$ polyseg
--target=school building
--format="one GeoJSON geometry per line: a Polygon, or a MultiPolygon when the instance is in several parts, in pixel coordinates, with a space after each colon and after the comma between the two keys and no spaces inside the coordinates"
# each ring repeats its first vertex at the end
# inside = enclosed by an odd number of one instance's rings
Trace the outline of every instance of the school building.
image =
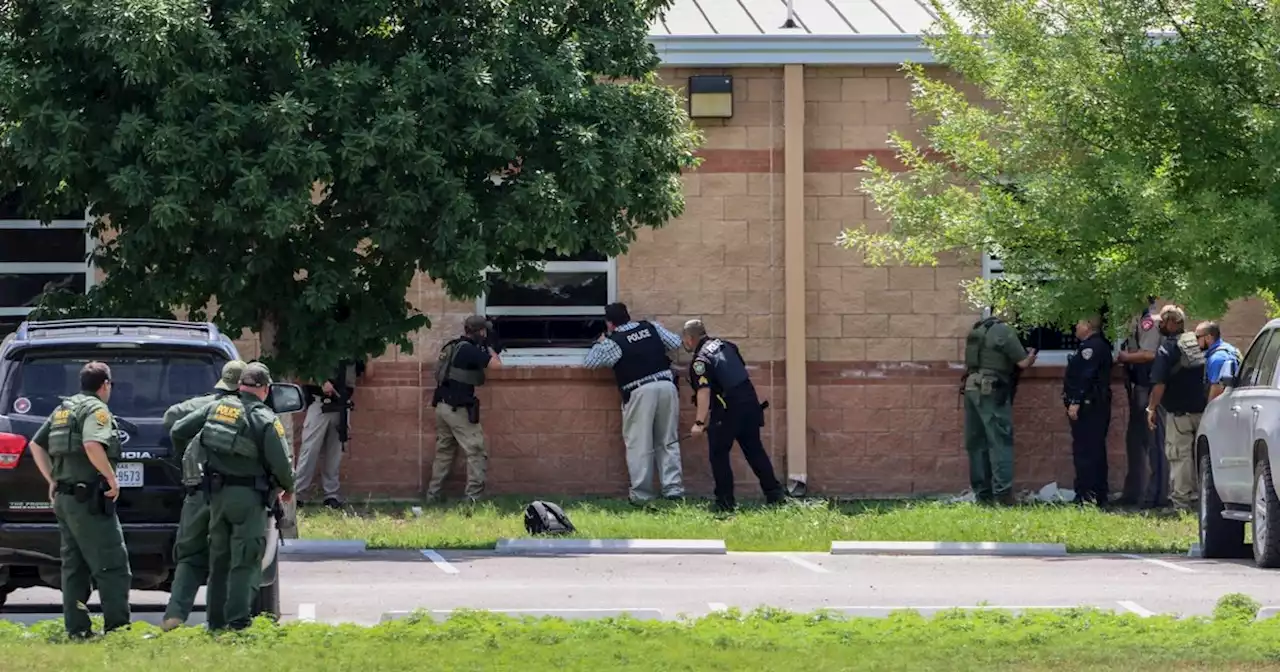
{"type": "MultiPolygon", "coordinates": [[[[662,79],[691,98],[689,110],[706,137],[700,168],[685,175],[686,214],[658,230],[646,230],[623,258],[588,255],[548,262],[545,282],[528,287],[494,279],[489,293],[476,301],[454,302],[425,277],[414,283],[408,299],[433,320],[433,329],[417,334],[413,354],[393,351],[371,362],[357,394],[351,443],[343,464],[343,494],[351,499],[422,494],[434,456],[433,369],[437,351],[473,312],[490,316],[503,335],[505,369],[491,374],[480,394],[489,449],[489,493],[625,495],[627,485],[619,394],[608,371],[586,371],[579,365],[587,347],[603,329],[603,306],[623,300],[636,318],[654,319],[677,331],[688,318],[703,318],[711,332],[739,343],[762,398],[770,401],[764,437],[780,479],[804,483],[813,495],[880,496],[957,492],[968,486],[959,389],[964,336],[982,311],[966,304],[959,282],[1000,271],[999,261],[980,254],[948,259],[936,267],[872,267],[834,242],[842,229],[862,224],[882,230],[888,223],[859,188],[865,158],[896,164],[886,139],[891,128],[911,135],[920,125],[909,112],[910,85],[898,70],[901,62],[933,63],[919,36],[935,19],[925,1],[795,0],[791,21],[784,3],[759,0],[678,0],[650,35],[663,62],[662,79]]],[[[1069,431],[1060,397],[1061,375],[1074,338],[1051,329],[1035,329],[1027,345],[1043,350],[1038,362],[1023,378],[1015,403],[1015,488],[1037,488],[1053,479],[1069,487],[1073,477],[1069,431]]],[[[0,244],[0,321],[18,321],[48,281],[83,287],[94,279],[74,258],[36,258],[58,247],[0,244]]],[[[1244,349],[1265,319],[1261,302],[1243,301],[1222,322],[1227,339],[1244,349]]],[[[691,493],[710,493],[711,481],[705,439],[682,442],[686,485],[691,493]]],[[[1118,369],[1109,463],[1113,486],[1123,483],[1126,404],[1118,369]]],[[[758,487],[740,454],[734,456],[739,496],[758,496],[758,487]]],[[[33,234],[31,222],[0,222],[0,240],[27,241],[33,234]]],[[[458,459],[447,493],[459,493],[465,461],[458,459]]],[[[693,422],[688,385],[681,381],[685,428],[693,422]]],[[[251,335],[239,341],[246,358],[258,354],[251,335]]],[[[677,363],[683,377],[688,357],[682,353],[677,363]]]]}

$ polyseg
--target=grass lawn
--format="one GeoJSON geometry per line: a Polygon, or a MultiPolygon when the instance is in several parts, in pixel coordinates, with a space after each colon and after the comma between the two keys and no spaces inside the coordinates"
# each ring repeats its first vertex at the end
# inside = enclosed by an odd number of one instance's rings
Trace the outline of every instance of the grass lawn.
{"type": "Polygon", "coordinates": [[[163,634],[145,623],[92,643],[66,644],[56,621],[27,628],[0,622],[0,670],[76,672],[143,669],[212,672],[268,669],[277,672],[323,672],[344,670],[517,670],[531,672],[796,670],[827,672],[839,670],[985,672],[992,670],[1063,672],[1123,669],[1127,672],[1181,670],[1245,671],[1280,668],[1280,618],[1251,624],[1252,614],[1245,609],[1220,618],[1176,620],[1168,617],[1143,618],[1082,610],[1015,616],[1005,613],[945,613],[929,619],[905,611],[883,619],[847,619],[769,611],[717,614],[694,621],[662,622],[610,619],[596,621],[524,620],[475,612],[459,614],[443,624],[410,618],[373,627],[292,624],[280,628],[263,620],[244,632],[211,636],[196,627],[163,634]]]}
{"type": "MultiPolygon", "coordinates": [[[[914,500],[847,503],[816,501],[793,502],[778,508],[747,505],[732,517],[717,516],[700,504],[666,504],[648,510],[636,509],[622,500],[560,500],[582,538],[699,538],[724,539],[730,551],[828,551],[832,540],[1062,542],[1072,552],[1185,553],[1197,536],[1194,515],[1160,516],[1140,513],[1108,512],[1068,505],[1032,505],[1004,508],[914,500]]],[[[490,549],[499,537],[525,537],[522,513],[527,500],[499,498],[474,505],[459,504],[424,508],[421,515],[412,514],[409,506],[377,506],[340,514],[312,507],[300,511],[300,535],[308,539],[363,539],[372,548],[490,549]]]]}

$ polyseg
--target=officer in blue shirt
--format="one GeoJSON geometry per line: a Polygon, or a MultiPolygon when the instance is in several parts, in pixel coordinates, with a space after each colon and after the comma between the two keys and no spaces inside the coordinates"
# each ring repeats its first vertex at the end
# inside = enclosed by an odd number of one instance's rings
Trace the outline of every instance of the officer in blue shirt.
{"type": "Polygon", "coordinates": [[[1073,460],[1076,473],[1075,485],[1077,503],[1093,502],[1102,508],[1108,504],[1107,436],[1111,417],[1111,398],[1110,380],[1112,365],[1112,353],[1110,345],[1101,332],[1101,319],[1097,316],[1077,322],[1075,333],[1080,342],[1077,352],[1069,359],[1064,380],[1063,397],[1071,427],[1073,460]]]}
{"type": "Polygon", "coordinates": [[[1205,352],[1205,381],[1207,388],[1207,396],[1210,401],[1222,394],[1225,389],[1221,382],[1223,376],[1234,377],[1238,375],[1239,367],[1242,357],[1238,349],[1221,339],[1221,333],[1218,323],[1211,321],[1205,321],[1196,326],[1195,335],[1200,346],[1205,352]]]}
{"type": "Polygon", "coordinates": [[[736,508],[730,452],[735,441],[739,444],[749,465],[759,481],[767,501],[771,504],[780,503],[785,499],[783,488],[776,477],[768,454],[762,444],[760,429],[764,424],[764,410],[737,346],[726,340],[709,337],[701,320],[693,319],[685,324],[682,336],[684,348],[695,355],[690,365],[689,379],[695,394],[696,413],[692,435],[707,433],[716,504],[719,510],[729,512],[736,508]]]}

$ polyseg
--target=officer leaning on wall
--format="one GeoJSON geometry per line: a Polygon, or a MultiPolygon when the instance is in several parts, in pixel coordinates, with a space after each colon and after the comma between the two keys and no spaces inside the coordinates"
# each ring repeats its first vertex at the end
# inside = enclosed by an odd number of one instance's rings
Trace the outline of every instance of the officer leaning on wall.
{"type": "Polygon", "coordinates": [[[966,371],[962,385],[964,400],[964,442],[969,461],[970,483],[978,501],[986,503],[994,501],[1007,505],[1016,504],[1013,492],[1012,404],[1014,380],[1017,371],[1034,365],[1037,350],[1024,348],[1014,329],[1001,318],[993,316],[976,322],[966,339],[965,358],[966,371]]]}
{"type": "Polygon", "coordinates": [[[438,503],[442,498],[441,491],[452,467],[457,450],[460,446],[466,455],[468,473],[465,494],[473,502],[483,495],[486,480],[487,452],[480,414],[480,402],[475,393],[477,387],[484,385],[486,369],[501,369],[500,346],[490,331],[493,325],[482,316],[474,315],[464,320],[464,335],[446,343],[440,351],[435,372],[436,386],[432,402],[435,409],[437,441],[431,479],[425,496],[429,503],[438,503]]]}

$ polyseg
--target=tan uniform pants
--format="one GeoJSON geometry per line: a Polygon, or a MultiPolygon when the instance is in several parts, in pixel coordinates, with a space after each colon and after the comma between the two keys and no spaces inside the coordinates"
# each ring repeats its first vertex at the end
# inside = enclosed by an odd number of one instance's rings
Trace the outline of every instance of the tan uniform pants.
{"type": "Polygon", "coordinates": [[[323,494],[327,498],[338,497],[340,484],[339,479],[340,467],[343,454],[341,441],[338,436],[338,430],[341,419],[341,413],[335,412],[325,413],[321,411],[323,404],[319,401],[315,401],[308,407],[304,421],[302,443],[298,459],[296,493],[304,493],[311,487],[318,467],[323,494]]]}
{"type": "Polygon", "coordinates": [[[1170,501],[1177,508],[1195,508],[1198,500],[1198,470],[1194,458],[1194,442],[1202,414],[1194,413],[1179,415],[1165,413],[1165,452],[1168,460],[1170,473],[1170,501]]]}
{"type": "Polygon", "coordinates": [[[467,483],[465,493],[468,497],[480,497],[484,492],[487,464],[487,453],[483,431],[479,423],[473,424],[469,421],[466,407],[453,407],[441,401],[435,408],[437,441],[431,480],[427,490],[427,496],[433,498],[439,496],[444,483],[452,468],[457,450],[460,446],[465,453],[467,464],[467,483]]]}

